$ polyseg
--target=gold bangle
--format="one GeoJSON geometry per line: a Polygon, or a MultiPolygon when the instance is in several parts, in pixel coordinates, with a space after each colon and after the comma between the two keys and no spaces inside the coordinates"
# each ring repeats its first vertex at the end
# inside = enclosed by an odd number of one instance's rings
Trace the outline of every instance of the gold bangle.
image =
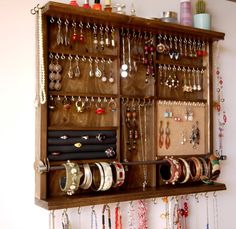
{"type": "Polygon", "coordinates": [[[79,168],[78,164],[76,163],[70,162],[68,159],[67,163],[64,163],[63,166],[64,166],[66,171],[66,175],[65,177],[61,177],[59,181],[60,187],[62,191],[67,193],[67,195],[73,195],[78,189],[80,182],[80,178],[82,177],[82,173],[79,168]]]}
{"type": "Polygon", "coordinates": [[[105,191],[111,188],[113,181],[113,179],[111,167],[109,164],[110,163],[104,162],[100,162],[101,167],[102,166],[104,173],[104,184],[102,188],[101,187],[101,191],[105,191]]]}
{"type": "Polygon", "coordinates": [[[111,163],[112,166],[111,166],[113,174],[113,185],[111,186],[115,187],[119,187],[124,184],[125,178],[125,171],[123,165],[120,163],[115,161],[111,163]]]}
{"type": "Polygon", "coordinates": [[[80,188],[85,189],[83,190],[89,189],[92,183],[92,174],[89,164],[83,164],[84,174],[83,179],[84,177],[82,184],[81,183],[80,188]]]}

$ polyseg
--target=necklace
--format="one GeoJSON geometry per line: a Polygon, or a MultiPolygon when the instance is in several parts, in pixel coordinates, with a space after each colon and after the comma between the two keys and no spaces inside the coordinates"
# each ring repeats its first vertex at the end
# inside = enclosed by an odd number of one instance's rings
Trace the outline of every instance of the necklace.
{"type": "Polygon", "coordinates": [[[209,214],[208,201],[208,195],[206,192],[205,196],[206,200],[206,229],[209,229],[209,214]]]}
{"type": "Polygon", "coordinates": [[[129,229],[135,229],[135,225],[134,214],[135,212],[133,202],[131,202],[133,201],[129,202],[128,211],[128,221],[129,229]]]}
{"type": "Polygon", "coordinates": [[[139,217],[138,229],[145,229],[149,228],[147,226],[147,210],[146,201],[144,200],[139,200],[138,203],[138,219],[139,217]]]}
{"type": "Polygon", "coordinates": [[[217,229],[218,229],[218,205],[217,196],[215,192],[213,194],[213,205],[214,219],[214,228],[217,229]]]}
{"type": "Polygon", "coordinates": [[[223,145],[224,129],[227,121],[227,117],[226,113],[224,109],[224,104],[225,100],[223,94],[223,79],[221,75],[219,64],[219,56],[220,48],[220,44],[218,41],[217,45],[216,56],[215,66],[216,84],[217,102],[216,100],[215,106],[217,111],[218,121],[218,132],[219,130],[218,137],[218,145],[219,143],[218,149],[216,152],[217,155],[220,159],[225,160],[227,156],[223,155],[223,145]]]}
{"type": "Polygon", "coordinates": [[[46,97],[45,80],[45,74],[44,57],[44,52],[43,45],[44,41],[43,40],[42,23],[42,12],[41,8],[38,8],[37,21],[38,39],[38,45],[39,63],[39,92],[40,102],[41,104],[45,104],[47,99],[46,97]]]}
{"type": "Polygon", "coordinates": [[[115,229],[122,229],[122,217],[119,205],[119,203],[118,203],[115,209],[115,229]]]}
{"type": "Polygon", "coordinates": [[[94,206],[92,206],[91,217],[91,229],[93,229],[94,227],[93,228],[93,223],[95,223],[95,228],[96,229],[98,229],[97,221],[97,217],[96,212],[94,208],[94,206]]]}
{"type": "Polygon", "coordinates": [[[55,219],[54,210],[51,210],[49,214],[49,229],[54,229],[55,227],[55,219]]]}
{"type": "MultiPolygon", "coordinates": [[[[147,113],[146,104],[142,105],[144,106],[144,134],[143,131],[143,126],[141,112],[141,104],[139,104],[139,120],[140,130],[141,148],[141,154],[143,163],[145,161],[146,161],[146,157],[147,141],[147,113]]],[[[145,165],[143,164],[143,189],[145,189],[147,185],[147,165],[145,165]]]]}

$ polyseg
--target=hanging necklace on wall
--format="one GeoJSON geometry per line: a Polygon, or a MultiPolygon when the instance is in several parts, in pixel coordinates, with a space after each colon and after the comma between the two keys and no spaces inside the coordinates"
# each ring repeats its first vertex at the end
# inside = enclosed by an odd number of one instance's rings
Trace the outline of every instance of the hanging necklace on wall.
{"type": "MultiPolygon", "coordinates": [[[[45,104],[47,100],[46,90],[45,77],[45,73],[44,54],[44,46],[43,48],[44,42],[42,28],[42,12],[40,7],[37,7],[37,10],[39,10],[34,12],[37,13],[37,21],[36,26],[37,30],[38,46],[38,51],[39,59],[38,57],[39,63],[39,94],[40,104],[45,104]]],[[[36,96],[36,101],[37,99],[37,94],[36,96]]]]}
{"type": "Polygon", "coordinates": [[[122,217],[120,207],[118,202],[117,205],[115,209],[115,229],[122,229],[122,217]]]}
{"type": "Polygon", "coordinates": [[[135,226],[135,221],[134,217],[135,211],[133,201],[131,201],[129,202],[128,211],[128,223],[129,229],[133,229],[137,228],[135,226]]]}
{"type": "Polygon", "coordinates": [[[138,200],[138,218],[139,220],[138,225],[138,229],[145,229],[149,228],[147,226],[147,205],[145,200],[138,200]]]}
{"type": "MultiPolygon", "coordinates": [[[[145,101],[144,100],[144,104],[139,104],[139,119],[140,131],[141,149],[141,155],[142,161],[144,161],[146,160],[146,156],[147,140],[146,136],[147,132],[147,117],[147,113],[145,101]],[[145,107],[144,108],[144,115],[143,113],[144,119],[144,131],[143,129],[143,125],[141,111],[141,106],[145,107]]],[[[143,189],[145,189],[147,185],[147,165],[143,164],[143,189]]]]}
{"type": "Polygon", "coordinates": [[[94,206],[92,206],[91,209],[92,209],[91,214],[91,229],[93,229],[94,228],[94,224],[95,224],[95,229],[98,229],[97,221],[97,217],[96,212],[94,208],[94,206]]]}
{"type": "Polygon", "coordinates": [[[55,229],[55,219],[54,210],[51,210],[49,214],[49,229],[55,229]]]}
{"type": "Polygon", "coordinates": [[[211,228],[209,226],[209,212],[208,199],[208,195],[206,192],[205,196],[206,202],[206,229],[207,229],[211,228]]]}
{"type": "Polygon", "coordinates": [[[219,147],[218,145],[218,150],[216,150],[217,158],[218,156],[221,160],[225,160],[226,159],[226,155],[223,155],[223,142],[224,132],[225,126],[227,122],[227,116],[224,108],[224,104],[225,100],[223,94],[223,79],[221,75],[219,64],[219,57],[220,45],[218,41],[217,45],[216,56],[215,67],[216,83],[217,102],[216,100],[215,105],[217,111],[218,121],[218,132],[219,130],[218,137],[218,141],[219,147]]]}
{"type": "Polygon", "coordinates": [[[213,207],[214,221],[214,228],[217,229],[218,229],[218,204],[216,192],[214,192],[213,195],[213,207]]]}

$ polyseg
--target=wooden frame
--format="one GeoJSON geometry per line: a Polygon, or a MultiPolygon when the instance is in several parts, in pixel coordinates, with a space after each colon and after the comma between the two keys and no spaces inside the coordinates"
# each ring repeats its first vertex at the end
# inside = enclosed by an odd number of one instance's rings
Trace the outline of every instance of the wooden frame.
{"type": "MultiPolygon", "coordinates": [[[[158,124],[164,109],[159,107],[158,102],[165,100],[172,100],[204,103],[203,125],[205,141],[204,149],[190,154],[205,155],[213,152],[213,117],[212,98],[213,94],[212,85],[212,42],[224,39],[224,34],[219,32],[196,29],[154,20],[80,8],[60,3],[50,2],[43,7],[43,16],[44,58],[46,68],[50,61],[48,57],[50,53],[61,53],[67,57],[72,54],[87,57],[113,59],[113,69],[116,82],[108,88],[100,82],[91,80],[82,74],[80,81],[72,81],[65,76],[62,81],[63,87],[60,92],[47,90],[48,103],[38,106],[36,113],[36,155],[35,167],[36,171],[35,182],[35,204],[48,209],[56,209],[123,201],[172,195],[179,195],[198,192],[207,192],[227,189],[224,184],[205,185],[198,183],[186,185],[160,186],[158,174],[158,164],[166,152],[161,153],[157,143],[158,135],[158,124]],[[133,165],[128,167],[127,179],[124,186],[117,190],[108,191],[104,193],[82,192],[72,197],[65,196],[58,188],[58,178],[61,174],[61,170],[40,173],[47,163],[47,130],[59,130],[107,129],[111,128],[117,130],[117,160],[123,161],[127,159],[133,165]],[[205,68],[204,93],[186,96],[182,92],[174,96],[170,93],[165,93],[157,80],[147,85],[140,80],[146,69],[140,65],[140,71],[135,78],[127,80],[120,79],[121,52],[120,35],[119,31],[121,27],[132,30],[139,30],[151,32],[155,35],[154,44],[157,44],[157,34],[161,33],[203,40],[208,43],[208,56],[194,61],[188,58],[176,61],[171,60],[164,55],[154,56],[155,66],[163,64],[170,65],[182,64],[181,66],[196,68],[200,67],[205,68]],[[141,187],[142,181],[142,163],[134,163],[143,159],[139,154],[132,154],[126,158],[125,151],[122,101],[126,100],[134,101],[149,100],[153,103],[148,111],[148,124],[147,128],[151,137],[147,140],[149,154],[144,163],[148,164],[148,186],[144,191],[141,187]],[[73,47],[68,48],[55,46],[55,39],[58,25],[49,22],[51,17],[56,19],[80,21],[111,26],[115,28],[116,47],[112,50],[106,49],[102,52],[97,52],[92,49],[92,33],[86,29],[85,33],[88,38],[86,46],[81,46],[77,44],[73,47]],[[66,112],[61,105],[56,111],[51,112],[48,107],[50,96],[58,97],[91,97],[104,99],[111,98],[116,101],[117,109],[115,113],[108,113],[103,116],[96,116],[91,111],[78,115],[75,109],[66,112]]],[[[64,75],[69,71],[69,60],[61,61],[64,75]]],[[[81,71],[89,72],[89,63],[84,62],[81,71]]],[[[61,162],[52,162],[50,166],[60,166],[61,162]]],[[[47,78],[46,83],[48,89],[49,80],[47,78]]],[[[49,71],[45,68],[47,77],[49,71]]],[[[89,160],[88,162],[94,162],[98,160],[89,160]]],[[[155,73],[159,74],[156,66],[155,73]]],[[[182,155],[179,151],[177,155],[182,155]]],[[[137,145],[139,148],[140,141],[137,145]]],[[[82,163],[86,161],[78,161],[82,163]]]]}

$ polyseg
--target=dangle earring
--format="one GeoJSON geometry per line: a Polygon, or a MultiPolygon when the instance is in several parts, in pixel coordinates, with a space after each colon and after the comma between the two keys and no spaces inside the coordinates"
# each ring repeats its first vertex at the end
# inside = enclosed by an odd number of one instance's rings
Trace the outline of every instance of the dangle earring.
{"type": "Polygon", "coordinates": [[[54,71],[55,67],[54,63],[53,62],[53,55],[54,54],[50,53],[49,57],[51,60],[50,64],[49,65],[49,72],[50,70],[49,77],[50,82],[49,84],[49,88],[50,90],[54,90],[55,88],[55,83],[56,75],[54,71]]]}
{"type": "Polygon", "coordinates": [[[62,44],[63,46],[63,37],[61,29],[61,24],[62,22],[60,18],[57,20],[58,27],[57,36],[57,45],[58,45],[62,44]]]}
{"type": "Polygon", "coordinates": [[[95,63],[96,64],[95,71],[95,75],[98,79],[99,78],[103,75],[102,74],[101,70],[100,70],[98,65],[99,61],[99,60],[96,56],[95,63]]]}
{"type": "Polygon", "coordinates": [[[165,146],[166,150],[168,150],[170,146],[170,133],[169,122],[168,120],[166,125],[165,132],[165,146]]]}
{"type": "Polygon", "coordinates": [[[101,78],[102,82],[106,82],[107,80],[105,69],[105,64],[106,62],[104,58],[103,57],[101,61],[102,65],[102,77],[101,78]]]}
{"type": "Polygon", "coordinates": [[[72,42],[75,42],[79,40],[79,37],[76,31],[76,23],[74,20],[72,23],[73,30],[73,34],[71,38],[72,42]]]}
{"type": "Polygon", "coordinates": [[[105,31],[105,43],[106,47],[109,47],[111,44],[109,37],[109,28],[106,24],[105,31]]]}
{"type": "Polygon", "coordinates": [[[61,89],[61,84],[60,82],[62,77],[60,73],[62,71],[62,67],[58,62],[59,56],[58,53],[55,57],[56,61],[56,64],[54,66],[54,71],[56,72],[55,77],[55,79],[56,83],[54,84],[54,88],[56,91],[60,91],[61,89]]]}
{"type": "Polygon", "coordinates": [[[100,44],[102,52],[104,49],[104,43],[105,45],[104,38],[104,28],[101,24],[100,29],[100,44]]]}
{"type": "Polygon", "coordinates": [[[69,64],[69,69],[67,74],[68,74],[69,79],[72,79],[74,76],[74,74],[72,66],[72,56],[70,55],[68,56],[69,64]]]}
{"type": "Polygon", "coordinates": [[[159,142],[158,140],[159,144],[159,148],[162,148],[164,144],[164,132],[163,123],[164,122],[160,121],[159,132],[159,142]]]}
{"type": "Polygon", "coordinates": [[[190,137],[190,142],[192,145],[194,149],[195,149],[198,144],[199,146],[200,136],[200,131],[198,127],[198,121],[196,121],[196,125],[193,125],[192,127],[192,131],[190,137]]]}
{"type": "Polygon", "coordinates": [[[114,49],[116,45],[115,40],[115,30],[112,26],[111,31],[111,45],[114,49]]]}
{"type": "Polygon", "coordinates": [[[83,43],[85,42],[85,38],[83,32],[83,24],[81,20],[79,24],[80,29],[79,40],[82,44],[83,43]]]}
{"type": "Polygon", "coordinates": [[[93,60],[90,56],[89,61],[89,77],[93,77],[94,75],[93,66],[92,62],[93,64],[93,60]]]}
{"type": "Polygon", "coordinates": [[[93,41],[94,47],[97,51],[98,49],[98,42],[97,31],[97,27],[95,23],[94,22],[93,31],[93,41]]]}
{"type": "Polygon", "coordinates": [[[81,77],[80,76],[81,71],[80,73],[79,62],[79,57],[77,54],[75,58],[76,64],[75,71],[74,72],[74,76],[77,78],[81,77]]]}
{"type": "Polygon", "coordinates": [[[110,75],[109,73],[109,81],[110,83],[114,83],[113,69],[112,66],[112,61],[109,57],[109,59],[107,63],[109,64],[110,75]]]}
{"type": "Polygon", "coordinates": [[[69,27],[69,22],[66,18],[65,24],[64,22],[65,26],[65,32],[64,39],[64,43],[67,47],[70,43],[69,38],[69,32],[68,25],[69,27]]]}

